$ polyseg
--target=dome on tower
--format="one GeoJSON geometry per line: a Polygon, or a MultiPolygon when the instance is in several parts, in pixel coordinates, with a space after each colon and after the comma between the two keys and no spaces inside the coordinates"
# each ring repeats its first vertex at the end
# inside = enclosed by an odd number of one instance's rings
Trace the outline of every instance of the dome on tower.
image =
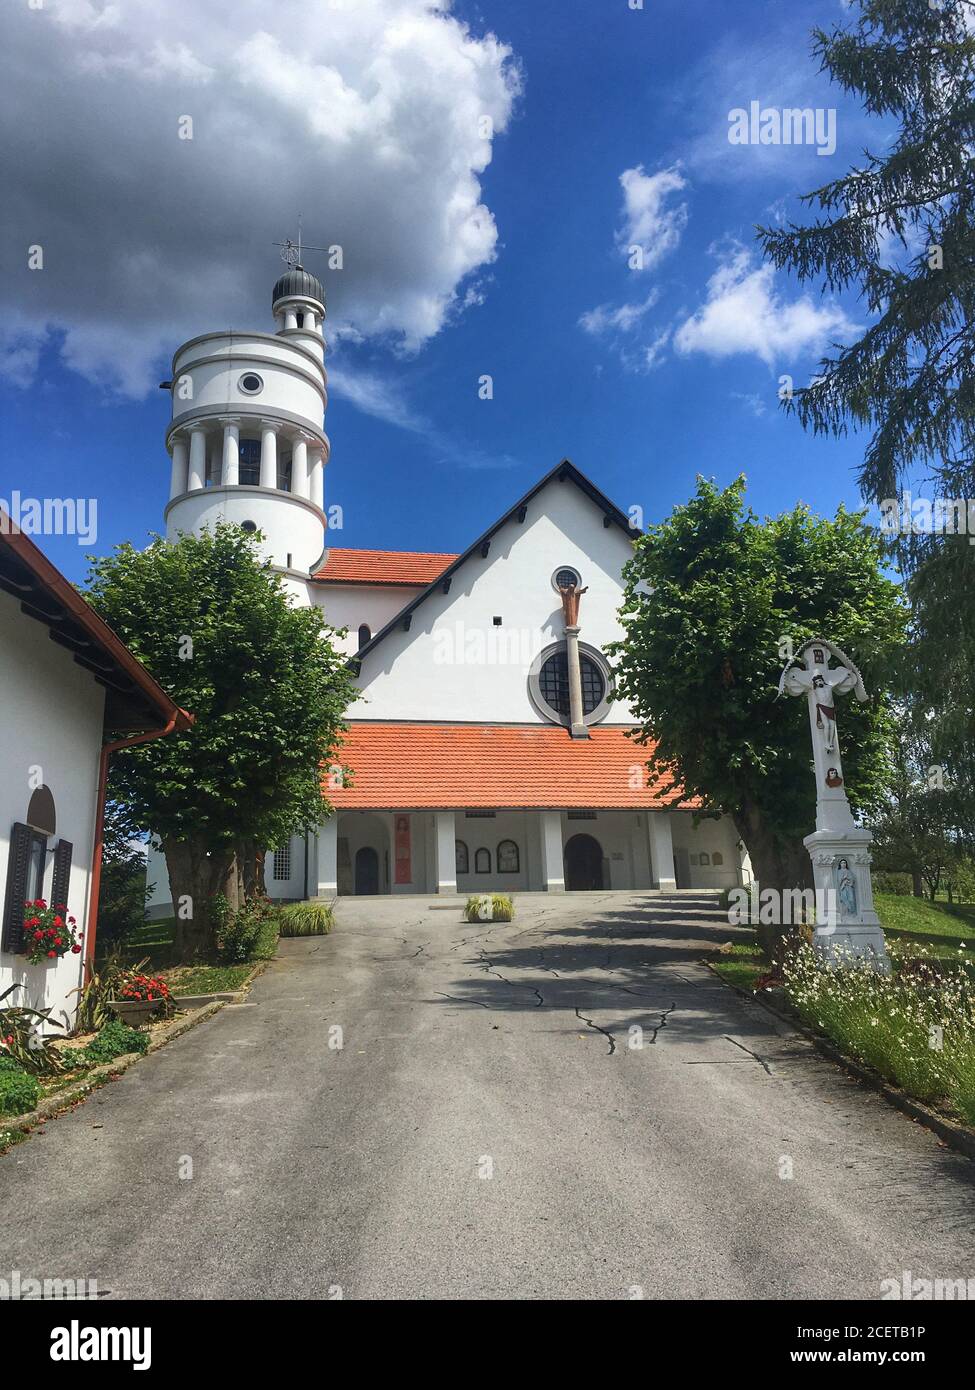
{"type": "Polygon", "coordinates": [[[282,298],[296,296],[315,299],[325,306],[325,290],[320,280],[301,266],[297,265],[288,269],[275,283],[272,293],[272,305],[282,298]]]}

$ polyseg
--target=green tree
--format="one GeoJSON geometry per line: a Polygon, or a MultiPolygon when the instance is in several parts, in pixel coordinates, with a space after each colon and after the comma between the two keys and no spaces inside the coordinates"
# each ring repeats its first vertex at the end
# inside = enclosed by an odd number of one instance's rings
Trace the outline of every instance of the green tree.
{"type": "Polygon", "coordinates": [[[127,809],[131,829],[147,830],[160,837],[175,903],[191,904],[192,917],[177,916],[176,951],[184,961],[211,951],[213,933],[207,905],[218,892],[236,907],[253,875],[255,847],[272,846],[318,825],[331,809],[321,787],[321,766],[332,762],[355,685],[318,609],[292,607],[282,581],[258,555],[258,538],[228,524],[197,537],[184,536],[171,545],[158,538],[144,551],[124,543],[108,558],[92,560],[87,598],[175,699],[196,717],[191,730],[117,753],[112,763],[112,796],[127,809]]]}
{"type": "Polygon", "coordinates": [[[676,785],[703,802],[705,811],[731,815],[763,888],[811,887],[811,865],[801,840],[815,825],[815,792],[806,702],[776,696],[785,640],[796,648],[809,637],[822,636],[837,642],[859,665],[872,697],[867,704],[844,700],[840,723],[847,789],[853,809],[862,812],[882,804],[888,771],[889,708],[884,694],[888,664],[902,637],[906,614],[898,586],[882,574],[880,539],[862,524],[862,516],[841,509],[833,520],[817,518],[802,506],[775,519],[760,520],[744,505],[745,481],[742,476],[725,491],[700,478],[696,496],[639,539],[624,573],[626,587],[621,619],[625,635],[614,651],[619,691],[642,726],[642,738],[654,743],[648,766],[662,781],[661,794],[676,785]]]}
{"type": "MultiPolygon", "coordinates": [[[[857,0],[850,24],[813,32],[814,51],[834,81],[878,118],[878,153],[869,153],[842,176],[807,194],[802,201],[816,213],[810,224],[757,229],[766,254],[774,264],[830,289],[856,291],[870,321],[860,337],[822,362],[817,379],[785,403],[808,429],[839,435],[851,424],[870,432],[860,476],[863,495],[879,504],[896,499],[900,488],[923,483],[930,494],[958,501],[975,498],[975,4],[970,0],[857,0]]],[[[956,818],[965,835],[975,837],[975,552],[964,534],[901,534],[895,547],[914,609],[904,689],[920,718],[919,737],[935,729],[934,754],[950,777],[956,818]]]]}
{"type": "MultiPolygon", "coordinates": [[[[915,721],[898,717],[901,730],[892,747],[892,775],[888,802],[870,823],[875,838],[872,851],[875,869],[911,874],[913,892],[916,897],[924,897],[926,888],[932,901],[960,857],[959,838],[954,830],[951,797],[941,785],[940,769],[933,764],[930,746],[914,732],[915,721]]],[[[898,709],[899,717],[907,712],[898,709]]]]}
{"type": "Polygon", "coordinates": [[[145,852],[133,841],[129,816],[120,805],[110,801],[106,806],[103,836],[103,852],[95,949],[103,960],[130,935],[145,919],[147,899],[151,886],[147,881],[145,852]]]}

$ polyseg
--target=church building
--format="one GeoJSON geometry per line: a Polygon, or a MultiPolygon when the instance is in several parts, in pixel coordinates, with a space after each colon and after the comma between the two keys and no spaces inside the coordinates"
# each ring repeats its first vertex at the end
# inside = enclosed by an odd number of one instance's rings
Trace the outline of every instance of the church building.
{"type": "MultiPolygon", "coordinates": [[[[347,715],[352,725],[333,767],[322,770],[333,813],[315,834],[295,838],[266,855],[267,892],[280,899],[357,894],[713,888],[738,886],[748,866],[733,823],[726,817],[695,820],[695,805],[655,798],[645,768],[646,750],[632,738],[633,712],[615,696],[607,647],[621,636],[622,571],[635,537],[628,517],[567,459],[559,463],[458,554],[348,549],[329,545],[324,480],[328,458],[324,288],[317,277],[293,263],[272,289],[273,332],[218,331],[194,338],[175,351],[170,388],[173,408],[166,443],[173,464],[166,525],[170,539],[226,520],[263,533],[265,549],[297,603],[321,606],[329,623],[342,629],[359,692],[347,715]]],[[[172,911],[164,860],[154,852],[149,867],[156,914],[172,911]]]]}

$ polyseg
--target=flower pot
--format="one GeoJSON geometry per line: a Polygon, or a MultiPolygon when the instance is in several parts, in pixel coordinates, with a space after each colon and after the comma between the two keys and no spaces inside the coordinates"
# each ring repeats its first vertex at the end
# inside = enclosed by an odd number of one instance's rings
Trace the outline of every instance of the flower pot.
{"type": "Polygon", "coordinates": [[[110,999],[108,1004],[115,1016],[128,1026],[137,1027],[145,1023],[160,1010],[164,1001],[160,1000],[138,1000],[110,999]]]}

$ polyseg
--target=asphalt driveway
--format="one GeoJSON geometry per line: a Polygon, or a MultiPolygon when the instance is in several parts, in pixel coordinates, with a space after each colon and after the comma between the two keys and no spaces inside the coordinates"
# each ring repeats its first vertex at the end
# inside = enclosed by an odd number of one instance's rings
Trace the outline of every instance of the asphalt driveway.
{"type": "Polygon", "coordinates": [[[456,899],[343,900],[336,932],[327,938],[287,942],[244,1006],[227,1008],[146,1060],[0,1159],[0,1269],[38,1277],[95,1277],[109,1297],[206,1298],[878,1298],[887,1277],[975,1278],[975,1167],[823,1059],[803,1040],[727,989],[697,963],[703,949],[730,936],[707,897],[588,894],[562,897],[523,895],[511,925],[462,924],[456,899]]]}

